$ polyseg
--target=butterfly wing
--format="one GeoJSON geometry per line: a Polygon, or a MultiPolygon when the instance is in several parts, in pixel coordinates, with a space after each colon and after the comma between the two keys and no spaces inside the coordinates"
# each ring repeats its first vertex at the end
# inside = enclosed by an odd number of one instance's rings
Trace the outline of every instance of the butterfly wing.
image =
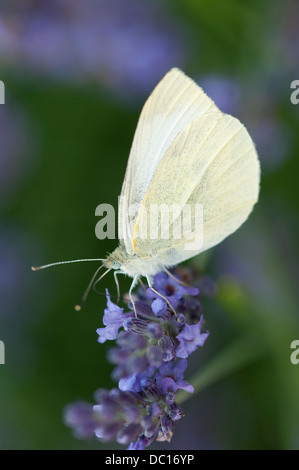
{"type": "Polygon", "coordinates": [[[260,167],[254,145],[246,129],[237,119],[220,112],[208,112],[187,125],[174,140],[157,167],[140,206],[133,236],[133,245],[135,253],[141,257],[158,256],[164,265],[174,265],[199,253],[217,244],[240,227],[247,218],[258,198],[260,174],[260,167]],[[154,228],[150,223],[149,215],[152,207],[158,204],[174,207],[173,216],[168,239],[164,239],[160,235],[152,240],[150,230],[154,228]],[[176,221],[182,218],[182,206],[189,205],[193,210],[197,203],[202,206],[202,236],[199,244],[197,244],[199,227],[196,212],[191,212],[191,231],[193,235],[193,244],[189,233],[179,239],[174,238],[172,229],[176,221]]]}
{"type": "Polygon", "coordinates": [[[119,202],[118,222],[119,238],[124,241],[126,251],[130,254],[134,254],[133,242],[133,233],[139,208],[145,194],[161,160],[179,133],[195,119],[211,110],[217,111],[218,109],[214,103],[195,82],[178,69],[174,68],[170,70],[158,84],[149,97],[142,110],[135,133],[120,197],[119,202]]]}

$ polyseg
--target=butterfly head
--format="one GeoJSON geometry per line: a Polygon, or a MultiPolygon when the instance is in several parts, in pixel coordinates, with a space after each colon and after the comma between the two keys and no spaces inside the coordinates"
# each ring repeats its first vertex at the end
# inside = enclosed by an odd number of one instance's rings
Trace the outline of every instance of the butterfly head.
{"type": "Polygon", "coordinates": [[[103,262],[103,264],[106,268],[116,270],[120,270],[125,262],[126,262],[126,258],[127,258],[125,249],[121,246],[117,248],[111,253],[108,256],[103,262]]]}

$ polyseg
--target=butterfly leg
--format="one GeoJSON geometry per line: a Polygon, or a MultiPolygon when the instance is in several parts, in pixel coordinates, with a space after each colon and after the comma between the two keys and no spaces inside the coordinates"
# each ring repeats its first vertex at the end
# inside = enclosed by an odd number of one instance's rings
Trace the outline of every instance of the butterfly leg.
{"type": "Polygon", "coordinates": [[[138,280],[144,290],[145,292],[146,290],[146,286],[145,285],[139,277],[139,280],[138,280]]]}
{"type": "Polygon", "coordinates": [[[129,290],[129,294],[130,300],[132,304],[135,315],[136,319],[137,318],[137,314],[136,310],[135,303],[132,296],[132,291],[137,283],[140,277],[136,276],[134,277],[129,290]]]}
{"type": "Polygon", "coordinates": [[[114,271],[114,278],[117,288],[117,304],[119,304],[120,298],[120,289],[118,280],[117,275],[119,274],[123,274],[123,272],[119,270],[118,271],[114,271]]]}
{"type": "Polygon", "coordinates": [[[152,287],[152,284],[150,278],[147,276],[146,278],[150,289],[160,297],[165,300],[168,305],[175,315],[177,318],[177,313],[176,311],[167,298],[160,293],[152,287]]]}
{"type": "Polygon", "coordinates": [[[191,286],[185,283],[179,279],[174,276],[168,269],[164,268],[164,271],[167,275],[180,284],[185,287],[191,287],[191,286]]]}

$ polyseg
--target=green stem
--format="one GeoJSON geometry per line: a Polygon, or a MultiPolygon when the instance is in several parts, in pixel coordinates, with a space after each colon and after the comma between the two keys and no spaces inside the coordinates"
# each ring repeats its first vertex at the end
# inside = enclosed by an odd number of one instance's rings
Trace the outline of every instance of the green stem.
{"type": "Polygon", "coordinates": [[[205,388],[229,375],[242,369],[260,358],[265,351],[265,347],[256,334],[252,334],[237,340],[216,357],[210,360],[210,362],[194,375],[189,381],[194,387],[194,391],[193,395],[182,390],[176,395],[176,403],[182,403],[204,389],[205,388]]]}

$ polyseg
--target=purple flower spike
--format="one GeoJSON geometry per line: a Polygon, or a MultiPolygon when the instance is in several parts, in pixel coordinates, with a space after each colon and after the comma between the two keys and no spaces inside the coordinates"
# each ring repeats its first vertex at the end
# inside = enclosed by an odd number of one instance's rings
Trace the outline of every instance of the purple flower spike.
{"type": "Polygon", "coordinates": [[[124,309],[112,303],[107,289],[107,306],[104,312],[103,322],[106,327],[97,329],[99,343],[103,343],[107,340],[116,340],[115,345],[109,351],[107,360],[115,366],[111,375],[112,379],[118,382],[118,387],[111,390],[99,389],[95,394],[95,406],[82,402],[76,403],[66,409],[65,418],[66,424],[72,428],[77,437],[86,438],[94,436],[103,442],[115,441],[121,444],[128,446],[128,450],[144,450],[155,440],[163,442],[171,440],[175,423],[185,415],[177,401],[177,391],[182,390],[191,393],[195,392],[193,386],[184,379],[184,374],[187,367],[187,357],[200,346],[202,346],[210,333],[206,332],[202,333],[203,316],[200,317],[201,305],[196,297],[183,298],[184,295],[194,296],[198,294],[198,289],[181,286],[175,279],[163,272],[154,277],[154,287],[157,293],[148,289],[145,297],[144,291],[139,291],[135,305],[136,315],[132,312],[124,313],[124,309]],[[166,298],[173,307],[178,307],[176,315],[167,308],[166,298]],[[166,299],[161,298],[160,294],[166,299]]]}
{"type": "Polygon", "coordinates": [[[202,347],[206,340],[209,335],[209,332],[201,333],[202,324],[203,320],[203,316],[201,316],[200,321],[194,325],[190,325],[186,323],[184,329],[178,334],[176,338],[180,343],[178,347],[176,352],[176,356],[180,358],[186,358],[201,345],[202,347]]]}
{"type": "Polygon", "coordinates": [[[95,331],[99,334],[98,342],[103,343],[107,340],[115,340],[117,337],[119,328],[123,326],[124,321],[128,318],[133,316],[132,312],[128,313],[123,313],[123,309],[118,306],[111,301],[110,296],[108,289],[106,289],[107,307],[104,311],[103,322],[106,328],[99,328],[95,331]]]}

